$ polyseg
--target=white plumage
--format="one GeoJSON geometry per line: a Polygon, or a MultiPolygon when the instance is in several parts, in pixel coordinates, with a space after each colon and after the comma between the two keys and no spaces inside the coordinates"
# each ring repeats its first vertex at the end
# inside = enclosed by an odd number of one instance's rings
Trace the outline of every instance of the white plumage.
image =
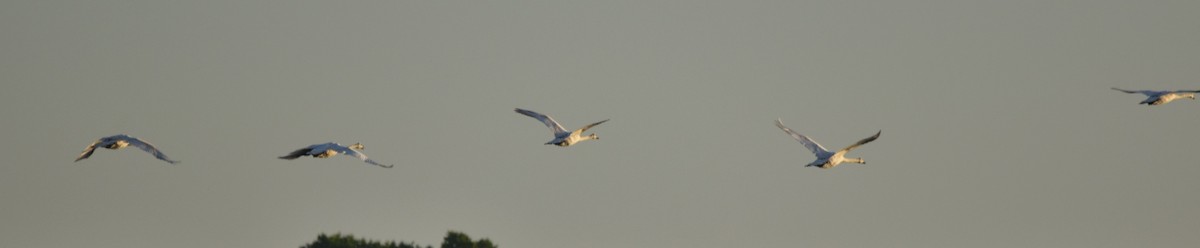
{"type": "Polygon", "coordinates": [[[359,151],[366,148],[361,144],[359,142],[349,146],[345,146],[334,142],[328,142],[330,143],[316,144],[300,149],[294,151],[287,155],[278,158],[283,159],[292,160],[304,156],[311,156],[317,158],[325,158],[341,154],[343,154],[355,157],[367,163],[385,168],[392,168],[394,165],[384,165],[368,158],[365,154],[359,151]]]}
{"type": "Polygon", "coordinates": [[[587,140],[599,139],[596,134],[582,135],[582,133],[595,126],[608,121],[608,119],[590,124],[574,131],[568,131],[552,118],[546,115],[532,111],[518,108],[513,111],[534,118],[542,122],[548,127],[550,128],[554,136],[554,139],[544,144],[547,145],[556,145],[562,147],[570,146],[582,141],[587,140]]]}
{"type": "Polygon", "coordinates": [[[1195,93],[1200,93],[1200,90],[1185,90],[1163,91],[1139,90],[1138,91],[1126,90],[1113,87],[1112,89],[1130,94],[1139,93],[1149,97],[1138,104],[1159,105],[1171,102],[1171,101],[1184,98],[1196,99],[1195,93]]]}
{"type": "Polygon", "coordinates": [[[169,159],[167,156],[151,144],[140,139],[122,134],[110,136],[101,138],[88,146],[77,158],[74,162],[89,158],[97,147],[101,147],[114,150],[120,149],[129,146],[134,146],[153,155],[157,158],[172,164],[180,163],[178,161],[169,159]]]}
{"type": "Polygon", "coordinates": [[[846,153],[860,146],[875,140],[881,135],[881,130],[874,135],[859,141],[854,144],[835,152],[831,152],[813,140],[806,136],[795,132],[783,125],[781,119],[777,119],[776,125],[785,132],[801,143],[811,151],[818,158],[805,166],[807,167],[817,167],[825,169],[832,168],[844,162],[849,162],[853,163],[866,164],[862,158],[845,158],[846,153]]]}

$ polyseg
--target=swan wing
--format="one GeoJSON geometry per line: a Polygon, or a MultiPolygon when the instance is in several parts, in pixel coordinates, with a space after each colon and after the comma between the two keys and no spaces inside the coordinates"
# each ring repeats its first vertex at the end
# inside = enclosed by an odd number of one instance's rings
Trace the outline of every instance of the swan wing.
{"type": "Polygon", "coordinates": [[[292,160],[308,154],[313,150],[311,145],[310,147],[308,147],[296,150],[284,156],[281,156],[277,158],[283,159],[292,160]]]}
{"type": "Polygon", "coordinates": [[[387,165],[381,164],[373,160],[368,158],[364,153],[351,149],[346,148],[343,152],[347,155],[353,156],[367,163],[385,168],[391,168],[394,166],[392,165],[387,165]]]}
{"type": "Polygon", "coordinates": [[[1131,94],[1138,93],[1148,96],[1154,97],[1155,96],[1159,96],[1166,93],[1170,93],[1170,91],[1163,91],[1141,90],[1136,90],[1138,91],[1120,89],[1115,87],[1112,87],[1112,89],[1123,92],[1131,94]]]}
{"type": "Polygon", "coordinates": [[[777,119],[776,125],[786,133],[790,135],[809,149],[813,153],[819,156],[826,155],[832,153],[815,141],[804,135],[798,133],[783,125],[781,119],[777,119]]]}
{"type": "Polygon", "coordinates": [[[841,152],[847,152],[856,148],[862,145],[866,144],[875,140],[880,136],[881,132],[881,129],[877,134],[859,141],[854,144],[842,149],[841,152]]]}
{"type": "Polygon", "coordinates": [[[589,129],[598,125],[606,122],[610,120],[608,119],[605,120],[590,124],[579,129],[573,132],[571,133],[573,134],[577,134],[575,133],[581,134],[589,129]]]}
{"type": "Polygon", "coordinates": [[[548,127],[556,134],[567,132],[559,123],[552,118],[546,115],[532,111],[518,108],[517,107],[514,111],[521,114],[534,118],[544,123],[548,127]]]}
{"type": "Polygon", "coordinates": [[[150,153],[159,159],[167,162],[173,164],[179,163],[179,161],[169,159],[167,156],[151,144],[142,140],[135,138],[129,137],[126,141],[131,145],[139,148],[146,152],[150,153]]]}
{"type": "Polygon", "coordinates": [[[75,162],[88,158],[92,155],[96,147],[101,141],[102,140],[97,140],[86,147],[80,155],[75,160],[75,162]]]}
{"type": "Polygon", "coordinates": [[[1136,91],[1127,90],[1116,88],[1117,87],[1112,87],[1111,89],[1127,93],[1132,94],[1136,93],[1140,93],[1142,92],[1136,91]]]}

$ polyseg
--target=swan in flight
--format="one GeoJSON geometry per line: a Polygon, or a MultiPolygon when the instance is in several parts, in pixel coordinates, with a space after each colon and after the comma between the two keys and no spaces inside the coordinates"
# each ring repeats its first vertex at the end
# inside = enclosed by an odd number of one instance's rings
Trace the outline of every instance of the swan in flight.
{"type": "Polygon", "coordinates": [[[1186,90],[1164,91],[1157,91],[1145,90],[1135,91],[1120,89],[1114,87],[1111,89],[1131,94],[1135,93],[1139,93],[1147,96],[1147,99],[1138,104],[1156,105],[1165,104],[1174,100],[1185,98],[1196,99],[1195,93],[1200,93],[1200,90],[1186,90]]]}
{"type": "Polygon", "coordinates": [[[366,149],[360,142],[349,146],[345,146],[334,142],[328,142],[330,143],[316,144],[294,151],[287,155],[279,157],[281,159],[292,160],[304,156],[311,156],[317,158],[326,158],[340,154],[344,154],[355,157],[367,163],[385,168],[392,168],[394,165],[384,165],[370,159],[363,153],[358,151],[366,149]]]}
{"type": "Polygon", "coordinates": [[[598,136],[594,133],[586,136],[581,135],[589,129],[600,124],[608,121],[608,119],[590,124],[574,131],[568,131],[552,118],[546,115],[532,111],[518,108],[516,108],[515,112],[534,118],[542,122],[553,131],[554,139],[544,144],[547,145],[556,145],[562,147],[570,146],[585,140],[599,140],[598,136]]]}
{"type": "Polygon", "coordinates": [[[865,161],[861,158],[845,158],[844,155],[848,152],[860,146],[875,140],[880,136],[881,131],[874,135],[859,141],[854,144],[835,152],[830,151],[808,137],[793,131],[789,128],[783,125],[781,119],[778,119],[776,123],[778,127],[808,148],[818,158],[804,167],[819,167],[823,169],[827,169],[832,168],[844,162],[850,162],[854,163],[865,164],[865,161]]]}
{"type": "Polygon", "coordinates": [[[97,147],[101,147],[114,150],[120,149],[131,145],[152,154],[157,158],[172,164],[179,163],[179,161],[169,159],[167,156],[151,144],[140,139],[122,134],[110,136],[101,138],[88,146],[77,158],[74,162],[89,158],[97,147]]]}

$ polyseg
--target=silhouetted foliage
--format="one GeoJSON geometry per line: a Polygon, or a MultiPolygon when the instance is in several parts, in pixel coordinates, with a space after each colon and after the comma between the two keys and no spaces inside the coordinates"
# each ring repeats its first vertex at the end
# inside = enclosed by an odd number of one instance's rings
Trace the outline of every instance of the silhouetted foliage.
{"type": "Polygon", "coordinates": [[[483,238],[475,243],[475,247],[478,248],[498,248],[498,246],[492,243],[489,239],[485,238],[483,238]]]}
{"type": "Polygon", "coordinates": [[[449,231],[444,239],[442,244],[440,248],[474,248],[474,243],[469,236],[463,233],[453,231],[449,231]]]}
{"type": "MultiPolygon", "coordinates": [[[[414,243],[408,243],[391,241],[385,242],[361,239],[356,238],[352,235],[348,234],[345,235],[338,233],[329,236],[323,233],[318,235],[317,240],[307,245],[301,246],[301,248],[433,248],[433,246],[421,246],[414,243]]],[[[489,240],[485,238],[478,241],[471,240],[469,236],[463,233],[455,231],[449,231],[443,241],[441,248],[499,248],[489,240]]]]}
{"type": "MultiPolygon", "coordinates": [[[[402,242],[398,243],[394,241],[382,242],[370,240],[358,239],[351,235],[343,235],[339,233],[331,235],[322,234],[318,235],[317,240],[300,248],[421,248],[422,247],[414,243],[406,243],[402,242]]],[[[426,246],[424,248],[434,248],[431,246],[426,246]]]]}
{"type": "Polygon", "coordinates": [[[485,238],[478,241],[473,241],[469,236],[464,233],[453,231],[449,231],[444,239],[440,248],[498,248],[491,241],[485,238]]]}

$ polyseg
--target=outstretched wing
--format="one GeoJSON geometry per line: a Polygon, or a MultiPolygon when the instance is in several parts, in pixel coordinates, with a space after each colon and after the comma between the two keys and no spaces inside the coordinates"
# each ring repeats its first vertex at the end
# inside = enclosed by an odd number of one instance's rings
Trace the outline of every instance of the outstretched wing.
{"type": "Polygon", "coordinates": [[[572,133],[577,133],[575,132],[581,133],[585,132],[589,129],[593,127],[608,121],[610,120],[608,119],[601,121],[587,125],[572,133]]]}
{"type": "Polygon", "coordinates": [[[387,165],[381,164],[375,161],[370,159],[364,154],[358,151],[351,149],[346,148],[345,150],[345,154],[348,155],[353,156],[367,163],[385,168],[391,168],[394,166],[392,165],[387,165]]]}
{"type": "Polygon", "coordinates": [[[1131,94],[1135,93],[1139,93],[1141,92],[1128,90],[1121,89],[1114,87],[1111,88],[1111,89],[1127,93],[1131,94]]]}
{"type": "Polygon", "coordinates": [[[160,151],[150,143],[143,141],[137,138],[130,138],[126,141],[132,146],[137,147],[153,155],[157,158],[164,161],[173,164],[179,163],[179,161],[172,160],[168,158],[165,154],[160,151]]]}
{"type": "Polygon", "coordinates": [[[567,132],[560,124],[549,116],[532,111],[518,108],[517,107],[514,111],[521,114],[537,119],[542,122],[548,127],[556,134],[567,132]]]}
{"type": "Polygon", "coordinates": [[[1131,94],[1138,93],[1149,96],[1154,96],[1163,94],[1165,92],[1158,91],[1144,90],[1140,90],[1136,91],[1120,89],[1115,87],[1112,87],[1113,90],[1115,90],[1131,94]]]}
{"type": "Polygon", "coordinates": [[[1178,91],[1173,91],[1173,93],[1200,93],[1200,90],[1176,90],[1178,91]]]}
{"type": "Polygon", "coordinates": [[[77,158],[75,162],[88,158],[92,155],[96,147],[101,141],[102,140],[97,140],[86,147],[83,151],[77,158]]]}
{"type": "Polygon", "coordinates": [[[313,150],[310,145],[310,147],[308,147],[296,150],[284,156],[279,157],[277,158],[283,159],[292,160],[308,154],[313,150]]]}
{"type": "Polygon", "coordinates": [[[872,136],[861,140],[854,144],[840,150],[840,152],[847,152],[867,143],[871,142],[875,140],[880,136],[881,132],[881,130],[876,134],[872,136]]]}
{"type": "Polygon", "coordinates": [[[819,156],[832,153],[818,143],[806,136],[795,132],[789,128],[783,125],[781,119],[777,119],[776,125],[786,133],[790,135],[809,149],[813,153],[819,156]]]}

